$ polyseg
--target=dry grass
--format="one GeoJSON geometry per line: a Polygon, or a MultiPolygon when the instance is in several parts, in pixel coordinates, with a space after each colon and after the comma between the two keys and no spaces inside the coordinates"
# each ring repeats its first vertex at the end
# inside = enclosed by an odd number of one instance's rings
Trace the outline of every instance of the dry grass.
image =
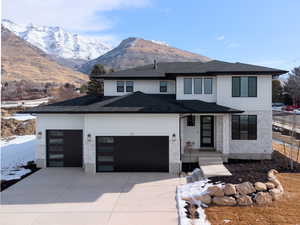
{"type": "Polygon", "coordinates": [[[270,205],[266,206],[238,207],[224,207],[214,206],[210,207],[205,210],[207,216],[212,225],[279,225],[300,225],[300,173],[283,173],[278,175],[278,177],[282,183],[285,189],[285,194],[283,199],[275,202],[270,205]]]}

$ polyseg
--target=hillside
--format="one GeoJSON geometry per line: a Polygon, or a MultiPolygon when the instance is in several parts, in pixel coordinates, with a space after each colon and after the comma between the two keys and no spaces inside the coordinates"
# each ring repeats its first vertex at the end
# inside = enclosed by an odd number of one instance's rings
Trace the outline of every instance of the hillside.
{"type": "Polygon", "coordinates": [[[89,73],[95,64],[101,64],[109,68],[113,68],[115,70],[120,70],[134,67],[153,63],[154,58],[159,62],[190,61],[201,61],[203,62],[211,60],[208,57],[196,54],[168,46],[168,45],[146,40],[139,38],[129,38],[122,41],[120,45],[103,55],[82,65],[79,69],[80,71],[85,73],[89,73]]]}
{"type": "Polygon", "coordinates": [[[14,81],[23,80],[41,83],[51,82],[60,83],[70,83],[78,85],[88,80],[88,76],[84,74],[74,71],[68,68],[62,66],[51,60],[48,55],[36,47],[18,37],[6,28],[2,27],[1,36],[2,46],[1,63],[2,81],[14,81]]]}

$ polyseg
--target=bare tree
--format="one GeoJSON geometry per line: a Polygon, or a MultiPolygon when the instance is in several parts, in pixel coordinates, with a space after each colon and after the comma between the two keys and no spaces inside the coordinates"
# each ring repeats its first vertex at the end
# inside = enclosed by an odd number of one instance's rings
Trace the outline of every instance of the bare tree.
{"type": "Polygon", "coordinates": [[[293,104],[296,104],[300,102],[300,67],[295,67],[289,74],[289,76],[287,80],[284,85],[285,91],[291,96],[293,100],[293,104]]]}

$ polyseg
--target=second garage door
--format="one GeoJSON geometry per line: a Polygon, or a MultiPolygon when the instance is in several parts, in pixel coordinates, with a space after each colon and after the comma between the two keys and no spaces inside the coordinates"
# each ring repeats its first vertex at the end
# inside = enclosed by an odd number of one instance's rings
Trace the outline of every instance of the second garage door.
{"type": "Polygon", "coordinates": [[[121,171],[131,171],[168,172],[169,168],[169,136],[97,136],[96,139],[96,172],[121,171]]]}

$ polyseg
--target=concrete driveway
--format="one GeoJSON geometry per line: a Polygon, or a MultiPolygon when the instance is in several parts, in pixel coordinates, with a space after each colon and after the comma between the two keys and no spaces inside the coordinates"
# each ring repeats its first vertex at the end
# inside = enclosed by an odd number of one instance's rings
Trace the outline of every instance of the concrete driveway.
{"type": "Polygon", "coordinates": [[[174,225],[178,224],[178,220],[175,197],[176,186],[183,183],[185,179],[176,177],[166,173],[110,173],[98,174],[94,176],[84,174],[82,169],[72,168],[49,168],[40,170],[16,184],[1,193],[0,225],[157,225],[174,225]]]}

